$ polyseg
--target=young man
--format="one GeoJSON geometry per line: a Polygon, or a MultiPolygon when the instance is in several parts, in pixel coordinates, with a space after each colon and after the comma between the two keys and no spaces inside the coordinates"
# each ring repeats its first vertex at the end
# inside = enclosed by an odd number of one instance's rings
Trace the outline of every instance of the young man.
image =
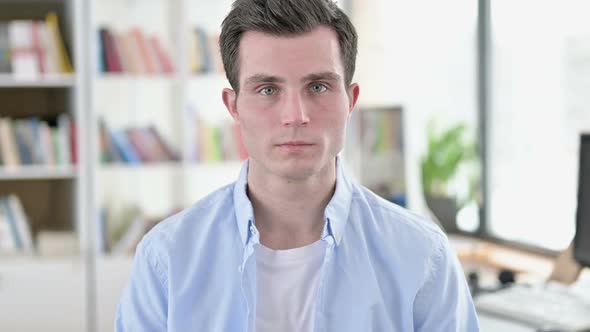
{"type": "Polygon", "coordinates": [[[434,224],[379,198],[347,177],[337,156],[342,149],[346,124],[359,96],[359,85],[351,83],[355,67],[357,36],[348,18],[329,0],[237,0],[223,23],[220,44],[224,64],[232,89],[223,89],[223,100],[231,115],[240,126],[245,146],[250,156],[236,182],[213,193],[193,206],[161,223],[148,233],[138,246],[131,278],[121,300],[116,321],[116,331],[416,331],[478,331],[478,322],[465,279],[444,235],[434,224]]]}

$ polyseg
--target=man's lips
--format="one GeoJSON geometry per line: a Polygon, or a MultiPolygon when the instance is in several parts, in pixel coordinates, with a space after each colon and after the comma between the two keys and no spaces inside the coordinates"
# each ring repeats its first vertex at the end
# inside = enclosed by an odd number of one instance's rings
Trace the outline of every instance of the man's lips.
{"type": "Polygon", "coordinates": [[[289,142],[285,142],[277,144],[276,143],[276,147],[281,151],[289,153],[294,153],[306,151],[314,146],[315,144],[309,142],[301,141],[287,141],[289,142]]]}
{"type": "Polygon", "coordinates": [[[302,141],[290,141],[286,142],[277,144],[277,146],[283,146],[287,147],[291,146],[295,147],[300,146],[309,146],[313,145],[313,143],[302,141]]]}

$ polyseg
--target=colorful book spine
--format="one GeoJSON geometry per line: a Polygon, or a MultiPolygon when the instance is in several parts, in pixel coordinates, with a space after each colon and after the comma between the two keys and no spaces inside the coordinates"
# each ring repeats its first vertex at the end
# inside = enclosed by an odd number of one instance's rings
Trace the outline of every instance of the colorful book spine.
{"type": "Polygon", "coordinates": [[[16,195],[11,194],[11,195],[0,197],[0,251],[11,251],[23,253],[30,253],[34,250],[32,236],[28,218],[25,213],[22,205],[19,199],[16,195]]]}
{"type": "Polygon", "coordinates": [[[101,42],[101,61],[104,67],[107,72],[122,72],[122,68],[121,64],[120,57],[113,35],[105,28],[99,29],[99,34],[101,42]]]}
{"type": "Polygon", "coordinates": [[[137,164],[141,163],[141,159],[137,152],[133,146],[130,142],[124,130],[117,131],[111,131],[111,138],[120,154],[123,156],[125,162],[132,164],[137,164]]]}
{"type": "Polygon", "coordinates": [[[61,72],[66,73],[71,73],[74,71],[68,54],[66,50],[60,30],[58,21],[58,17],[55,12],[51,12],[46,16],[45,21],[49,29],[51,37],[56,48],[56,52],[59,64],[60,64],[61,72]]]}
{"type": "Polygon", "coordinates": [[[7,22],[0,22],[0,73],[10,73],[12,70],[11,65],[10,52],[9,25],[7,22]]]}

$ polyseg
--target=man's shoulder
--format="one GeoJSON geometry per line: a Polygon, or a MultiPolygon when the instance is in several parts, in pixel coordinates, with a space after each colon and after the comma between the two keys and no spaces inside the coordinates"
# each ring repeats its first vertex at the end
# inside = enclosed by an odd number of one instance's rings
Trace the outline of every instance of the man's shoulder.
{"type": "Polygon", "coordinates": [[[359,185],[353,198],[354,203],[362,205],[364,209],[371,210],[371,215],[375,216],[375,222],[368,225],[385,230],[385,234],[391,234],[394,236],[402,236],[410,239],[417,240],[416,244],[423,243],[428,243],[440,246],[442,242],[446,241],[446,236],[442,230],[430,219],[384,199],[365,187],[359,185]]]}
{"type": "Polygon", "coordinates": [[[231,183],[212,192],[189,207],[163,220],[153,227],[142,239],[142,243],[146,246],[163,246],[168,247],[174,244],[182,244],[183,240],[197,239],[200,234],[205,233],[217,223],[226,221],[230,218],[221,218],[220,213],[228,214],[233,212],[233,190],[235,183],[231,183]],[[191,237],[186,235],[191,233],[191,237]]]}
{"type": "Polygon", "coordinates": [[[390,262],[390,264],[380,265],[379,269],[396,280],[403,280],[419,288],[431,274],[434,268],[434,264],[449,255],[448,240],[445,234],[434,222],[427,218],[386,200],[366,188],[359,186],[359,190],[355,190],[353,198],[354,209],[359,209],[355,215],[359,216],[348,220],[353,223],[352,233],[353,243],[358,244],[364,250],[368,250],[368,256],[383,261],[390,262]]]}

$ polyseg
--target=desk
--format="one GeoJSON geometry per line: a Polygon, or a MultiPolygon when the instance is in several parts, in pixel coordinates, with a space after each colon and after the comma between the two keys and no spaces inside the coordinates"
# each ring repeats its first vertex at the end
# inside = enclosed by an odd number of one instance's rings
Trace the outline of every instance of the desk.
{"type": "Polygon", "coordinates": [[[496,332],[500,331],[505,332],[534,332],[537,330],[535,328],[515,322],[504,319],[494,316],[486,314],[478,314],[480,325],[481,332],[496,332]]]}
{"type": "MultiPolygon", "coordinates": [[[[498,271],[505,270],[510,270],[514,272],[517,283],[540,284],[550,279],[554,282],[560,281],[564,284],[553,284],[553,286],[566,287],[571,292],[590,301],[590,297],[587,297],[590,292],[590,269],[583,269],[574,261],[570,250],[564,251],[557,259],[552,257],[529,253],[503,245],[499,245],[480,240],[467,237],[461,237],[449,235],[450,242],[458,257],[466,274],[473,272],[478,274],[480,287],[494,289],[500,284],[497,278],[498,271]]],[[[481,331],[486,332],[500,331],[512,332],[537,331],[533,325],[529,325],[486,313],[479,313],[481,331]]],[[[579,302],[583,307],[582,311],[571,311],[580,314],[579,318],[586,317],[586,305],[579,302]]],[[[561,297],[555,297],[556,301],[561,297]]]]}
{"type": "Polygon", "coordinates": [[[452,248],[456,253],[466,273],[477,271],[480,277],[480,286],[487,287],[496,287],[498,282],[497,276],[499,271],[504,270],[511,270],[516,274],[517,282],[532,283],[537,283],[547,280],[553,269],[555,258],[527,252],[509,247],[509,246],[496,244],[483,240],[471,238],[466,236],[449,235],[449,241],[452,248]]]}
{"type": "MultiPolygon", "coordinates": [[[[449,235],[450,244],[456,253],[466,273],[476,271],[479,276],[479,286],[493,288],[498,286],[497,273],[504,269],[511,270],[517,273],[517,281],[522,282],[528,282],[533,283],[545,281],[551,273],[553,266],[553,258],[528,253],[505,246],[495,244],[485,241],[462,236],[449,235]]],[[[480,324],[481,332],[536,332],[535,328],[528,325],[485,313],[478,313],[480,324]]]]}

